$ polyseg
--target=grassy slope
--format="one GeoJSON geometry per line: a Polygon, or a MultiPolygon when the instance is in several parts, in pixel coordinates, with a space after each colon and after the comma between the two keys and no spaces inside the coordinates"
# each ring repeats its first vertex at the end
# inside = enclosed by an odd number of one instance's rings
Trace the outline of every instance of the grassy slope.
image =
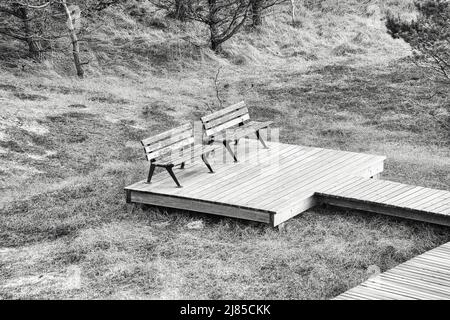
{"type": "Polygon", "coordinates": [[[146,165],[137,140],[208,112],[208,106],[218,109],[212,80],[219,65],[224,65],[220,75],[220,93],[226,104],[246,99],[254,118],[275,120],[280,129],[283,142],[387,155],[386,179],[449,190],[449,93],[426,79],[424,73],[404,61],[409,48],[385,35],[378,14],[369,8],[355,13],[335,10],[304,10],[299,19],[302,25],[296,28],[273,17],[268,18],[268,27],[258,32],[245,32],[227,44],[228,57],[216,57],[206,49],[191,43],[201,44],[201,27],[194,25],[181,30],[174,23],[166,24],[155,18],[138,23],[128,15],[114,11],[107,12],[104,25],[94,37],[107,40],[93,42],[88,53],[91,58],[88,78],[82,81],[65,76],[65,61],[57,56],[45,68],[22,60],[26,73],[9,61],[13,46],[2,44],[0,97],[2,106],[0,122],[0,206],[0,298],[292,298],[317,299],[330,298],[366,279],[373,264],[385,270],[450,239],[447,228],[360,212],[325,208],[315,208],[291,220],[286,233],[279,233],[266,226],[237,220],[149,208],[133,208],[124,204],[123,187],[145,176],[146,165]],[[185,224],[199,219],[205,223],[205,229],[188,230],[185,224]]]}

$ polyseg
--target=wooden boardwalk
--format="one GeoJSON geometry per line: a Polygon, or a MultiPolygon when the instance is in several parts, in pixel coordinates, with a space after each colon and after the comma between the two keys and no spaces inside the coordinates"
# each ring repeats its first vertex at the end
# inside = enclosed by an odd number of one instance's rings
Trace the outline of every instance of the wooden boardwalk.
{"type": "Polygon", "coordinates": [[[445,300],[450,299],[450,242],[416,257],[388,271],[378,275],[349,290],[335,298],[337,300],[445,300]]]}
{"type": "Polygon", "coordinates": [[[381,156],[272,142],[268,142],[269,149],[263,149],[256,139],[242,139],[237,146],[238,163],[234,163],[224,148],[209,160],[216,173],[210,174],[202,164],[187,165],[185,169],[176,169],[176,174],[183,188],[176,188],[167,173],[155,174],[151,184],[147,184],[144,180],[126,187],[127,201],[131,203],[141,203],[245,219],[266,223],[276,226],[317,204],[315,193],[324,190],[331,185],[349,177],[369,178],[382,172],[385,157],[381,156]]]}
{"type": "Polygon", "coordinates": [[[321,202],[337,206],[351,208],[421,221],[450,226],[450,192],[446,191],[409,185],[383,180],[367,179],[355,177],[348,177],[315,194],[321,202]]]}
{"type": "Polygon", "coordinates": [[[270,224],[276,226],[310,208],[317,204],[322,203],[368,211],[443,225],[450,226],[450,192],[375,179],[370,179],[383,171],[384,156],[366,154],[269,142],[269,149],[262,148],[258,141],[251,139],[243,139],[236,147],[239,162],[235,163],[224,148],[218,150],[209,160],[216,173],[209,173],[203,164],[195,163],[183,169],[176,169],[176,173],[183,187],[177,189],[168,174],[156,174],[150,185],[143,180],[125,188],[128,203],[140,203],[251,220],[270,224]]]}
{"type": "MultiPolygon", "coordinates": [[[[170,176],[164,172],[156,174],[150,185],[143,180],[125,188],[127,203],[143,203],[162,207],[179,209],[251,220],[270,224],[276,226],[318,204],[323,203],[450,226],[450,192],[375,179],[382,172],[385,157],[381,156],[269,142],[269,149],[263,149],[258,141],[251,139],[242,139],[235,149],[239,162],[235,163],[230,155],[224,148],[217,150],[209,160],[216,173],[210,173],[201,163],[187,164],[185,169],[175,169],[183,188],[176,188],[170,176]]],[[[340,295],[335,299],[450,299],[450,242],[413,259],[369,280],[358,286],[340,295]]]]}

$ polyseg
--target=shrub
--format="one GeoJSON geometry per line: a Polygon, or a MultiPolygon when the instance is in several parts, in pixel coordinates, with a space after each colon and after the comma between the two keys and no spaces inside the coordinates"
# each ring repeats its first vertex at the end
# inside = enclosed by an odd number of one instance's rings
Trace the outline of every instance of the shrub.
{"type": "Polygon", "coordinates": [[[450,85],[450,0],[427,0],[414,3],[419,13],[418,19],[411,21],[403,21],[398,17],[388,14],[386,24],[389,33],[395,38],[400,38],[408,42],[413,50],[413,56],[416,62],[442,77],[450,85]]]}

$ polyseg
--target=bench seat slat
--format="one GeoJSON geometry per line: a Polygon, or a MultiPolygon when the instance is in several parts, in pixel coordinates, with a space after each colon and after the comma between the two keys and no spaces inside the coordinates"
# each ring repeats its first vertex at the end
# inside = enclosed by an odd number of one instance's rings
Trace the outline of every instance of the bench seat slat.
{"type": "Polygon", "coordinates": [[[219,132],[227,129],[231,127],[247,121],[250,119],[249,115],[248,113],[238,118],[233,119],[222,124],[213,128],[206,130],[206,135],[209,136],[213,135],[219,132]]]}
{"type": "Polygon", "coordinates": [[[144,146],[169,138],[178,134],[180,134],[186,131],[192,131],[192,125],[189,123],[173,129],[167,131],[148,138],[142,140],[141,142],[144,146]]]}
{"type": "Polygon", "coordinates": [[[193,135],[191,131],[186,131],[181,133],[164,140],[150,144],[151,145],[144,145],[146,152],[153,152],[175,144],[181,142],[181,141],[189,138],[193,135]]]}
{"type": "Polygon", "coordinates": [[[145,147],[145,150],[147,154],[147,158],[149,159],[153,159],[164,156],[165,155],[174,151],[179,150],[186,146],[190,145],[194,143],[194,138],[192,135],[191,137],[180,141],[176,143],[160,149],[150,152],[151,148],[152,147],[145,147]]]}
{"type": "Polygon", "coordinates": [[[158,159],[154,162],[157,165],[168,165],[172,164],[174,165],[178,165],[182,163],[188,163],[197,161],[202,155],[222,147],[223,146],[217,145],[194,145],[190,148],[184,149],[182,155],[178,155],[166,156],[162,158],[158,159]]]}
{"type": "Polygon", "coordinates": [[[246,106],[244,101],[242,101],[238,103],[218,111],[210,114],[203,117],[201,117],[201,121],[205,123],[222,116],[246,106]]]}
{"type": "Polygon", "coordinates": [[[222,124],[249,113],[247,107],[243,107],[239,109],[223,116],[210,121],[205,123],[205,129],[210,129],[214,127],[222,124]]]}
{"type": "Polygon", "coordinates": [[[225,140],[223,139],[232,140],[239,139],[248,135],[251,134],[255,133],[256,131],[261,129],[266,128],[271,125],[274,121],[267,121],[263,122],[255,121],[249,121],[242,126],[230,129],[228,129],[219,133],[219,134],[214,136],[215,141],[216,140],[225,140]]]}

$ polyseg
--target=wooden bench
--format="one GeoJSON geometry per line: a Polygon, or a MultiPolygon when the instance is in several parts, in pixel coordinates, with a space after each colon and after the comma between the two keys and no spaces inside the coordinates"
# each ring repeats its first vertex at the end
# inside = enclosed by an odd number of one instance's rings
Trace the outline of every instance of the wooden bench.
{"type": "Polygon", "coordinates": [[[212,174],[214,172],[211,167],[207,159],[208,153],[222,146],[214,145],[204,145],[194,143],[194,136],[191,124],[186,124],[181,126],[148,138],[141,141],[144,148],[147,159],[150,163],[150,167],[147,180],[147,183],[151,183],[152,176],[156,167],[162,167],[166,169],[178,187],[182,187],[174,174],[173,167],[179,165],[181,169],[184,169],[186,163],[193,163],[198,159],[195,157],[199,156],[212,174]]]}
{"type": "Polygon", "coordinates": [[[243,101],[228,107],[200,118],[202,122],[206,135],[207,143],[211,144],[215,141],[221,141],[232,156],[235,162],[237,162],[237,158],[230,145],[230,142],[234,140],[237,145],[239,139],[249,135],[255,133],[258,140],[259,140],[265,149],[267,146],[260,134],[260,130],[268,127],[273,121],[260,122],[256,121],[250,121],[250,118],[248,110],[243,101]]]}

